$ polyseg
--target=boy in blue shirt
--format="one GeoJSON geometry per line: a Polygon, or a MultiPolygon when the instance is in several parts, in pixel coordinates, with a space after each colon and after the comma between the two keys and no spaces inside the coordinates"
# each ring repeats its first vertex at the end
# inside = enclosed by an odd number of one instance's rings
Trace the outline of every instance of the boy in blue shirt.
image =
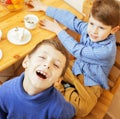
{"type": "MultiPolygon", "coordinates": [[[[119,30],[120,16],[120,8],[118,2],[114,0],[95,0],[92,7],[88,23],[85,22],[79,19],[74,15],[68,11],[51,7],[48,6],[43,4],[38,0],[31,0],[33,1],[28,1],[28,4],[32,5],[33,7],[34,8],[29,11],[42,11],[46,12],[46,15],[55,19],[54,21],[45,20],[41,20],[40,23],[41,27],[56,33],[59,39],[66,48],[76,59],[74,63],[68,68],[64,81],[68,82],[74,86],[74,88],[68,86],[66,87],[70,87],[64,90],[64,94],[65,98],[73,104],[80,115],[80,116],[84,116],[88,114],[96,104],[97,100],[102,92],[102,88],[107,89],[109,89],[108,82],[108,77],[110,70],[114,63],[116,54],[116,39],[114,34],[119,30]],[[82,35],[81,36],[80,42],[77,41],[61,28],[57,22],[57,21],[61,23],[70,29],[82,35]],[[72,67],[72,71],[71,73],[71,69],[72,67]],[[72,95],[74,95],[73,97],[72,99],[72,95]]],[[[64,82],[63,85],[65,85],[64,82]]]]}
{"type": "Polygon", "coordinates": [[[62,78],[66,70],[69,61],[68,60],[68,54],[66,50],[62,44],[56,40],[44,40],[38,44],[32,51],[32,52],[27,55],[23,61],[23,67],[25,68],[25,72],[23,73],[19,76],[15,78],[5,82],[0,86],[0,119],[72,119],[72,118],[75,114],[75,110],[73,106],[68,102],[66,102],[63,96],[53,85],[56,81],[59,82],[62,78]]]}

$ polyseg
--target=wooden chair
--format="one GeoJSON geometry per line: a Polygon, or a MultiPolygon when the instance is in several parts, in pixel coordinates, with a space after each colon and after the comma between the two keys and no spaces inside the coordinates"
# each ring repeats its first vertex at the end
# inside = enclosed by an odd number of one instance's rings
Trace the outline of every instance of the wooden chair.
{"type": "Polygon", "coordinates": [[[118,88],[119,86],[120,88],[120,45],[118,45],[117,48],[117,54],[116,58],[115,63],[110,72],[109,78],[109,82],[110,90],[108,91],[104,90],[101,96],[98,100],[97,104],[96,105],[93,109],[87,116],[83,118],[75,116],[77,117],[74,119],[105,119],[106,116],[105,116],[107,112],[112,101],[113,97],[116,92],[118,88]]]}

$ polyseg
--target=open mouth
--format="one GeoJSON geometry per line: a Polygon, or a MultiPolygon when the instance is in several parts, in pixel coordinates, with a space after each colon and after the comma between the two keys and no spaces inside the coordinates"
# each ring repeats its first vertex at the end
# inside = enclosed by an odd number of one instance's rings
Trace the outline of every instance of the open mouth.
{"type": "Polygon", "coordinates": [[[40,71],[36,71],[37,76],[38,76],[43,79],[47,79],[47,74],[46,73],[39,70],[40,71]]]}

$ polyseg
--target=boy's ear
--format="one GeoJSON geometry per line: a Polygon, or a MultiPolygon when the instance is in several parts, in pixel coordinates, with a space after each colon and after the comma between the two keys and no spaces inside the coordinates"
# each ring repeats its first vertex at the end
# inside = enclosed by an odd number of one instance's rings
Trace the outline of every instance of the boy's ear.
{"type": "Polygon", "coordinates": [[[111,32],[111,34],[115,34],[119,29],[120,31],[120,26],[117,26],[113,28],[111,32]]]}
{"type": "Polygon", "coordinates": [[[26,56],[23,61],[22,64],[23,68],[27,68],[28,64],[29,58],[30,57],[26,56]]]}

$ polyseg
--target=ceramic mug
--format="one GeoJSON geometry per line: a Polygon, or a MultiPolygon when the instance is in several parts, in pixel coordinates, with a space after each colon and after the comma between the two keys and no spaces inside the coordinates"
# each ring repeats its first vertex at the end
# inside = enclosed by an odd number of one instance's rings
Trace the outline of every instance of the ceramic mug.
{"type": "Polygon", "coordinates": [[[29,14],[25,16],[24,19],[25,27],[28,29],[32,29],[36,28],[37,24],[39,20],[37,16],[33,14],[29,14]]]}

